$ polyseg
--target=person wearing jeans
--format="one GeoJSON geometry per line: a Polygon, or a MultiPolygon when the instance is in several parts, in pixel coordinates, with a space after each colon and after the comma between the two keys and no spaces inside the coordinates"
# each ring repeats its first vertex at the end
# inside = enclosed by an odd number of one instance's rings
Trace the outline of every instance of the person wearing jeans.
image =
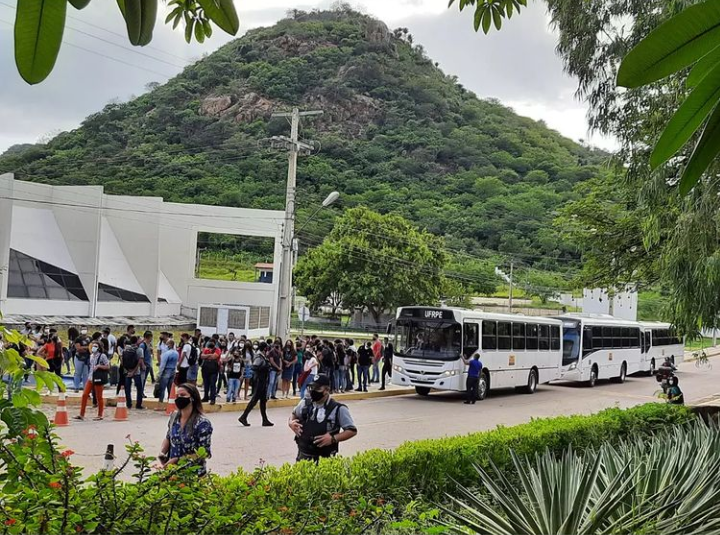
{"type": "Polygon", "coordinates": [[[209,401],[210,405],[214,405],[216,401],[217,391],[217,382],[220,369],[220,362],[221,354],[220,349],[215,347],[215,344],[212,340],[205,349],[204,348],[201,355],[202,365],[202,372],[204,392],[203,402],[209,401]]]}
{"type": "Polygon", "coordinates": [[[244,358],[239,348],[233,350],[228,355],[225,361],[225,366],[228,383],[226,401],[229,403],[234,403],[237,401],[240,387],[241,379],[244,374],[244,358]]]}
{"type": "MultiPolygon", "coordinates": [[[[136,404],[136,409],[143,409],[142,402],[144,396],[143,389],[143,383],[144,361],[141,354],[137,354],[139,349],[137,345],[138,340],[136,336],[132,336],[126,345],[123,353],[135,351],[137,363],[132,369],[125,369],[125,380],[124,384],[125,388],[126,404],[129,410],[132,406],[132,397],[131,395],[133,382],[135,386],[137,395],[136,404]]],[[[126,358],[122,358],[121,361],[124,367],[126,358]]]]}
{"type": "Polygon", "coordinates": [[[89,373],[90,349],[89,347],[91,340],[89,336],[87,336],[87,329],[83,328],[80,335],[74,340],[75,351],[74,364],[75,368],[74,379],[74,388],[76,392],[84,388],[88,378],[89,373]]]}
{"type": "Polygon", "coordinates": [[[166,342],[166,348],[161,355],[158,378],[160,386],[159,397],[160,404],[162,404],[166,393],[169,395],[176,372],[177,364],[178,366],[179,355],[177,351],[173,339],[166,342]]]}
{"type": "Polygon", "coordinates": [[[102,420],[104,410],[103,387],[103,383],[98,383],[94,382],[93,373],[96,369],[104,370],[109,372],[110,365],[107,356],[100,351],[100,346],[97,342],[93,342],[91,349],[91,357],[88,364],[90,369],[87,381],[86,381],[81,400],[81,405],[80,414],[74,419],[84,420],[86,410],[91,391],[95,392],[98,408],[98,415],[94,420],[102,420]]]}
{"type": "Polygon", "coordinates": [[[370,381],[369,371],[372,364],[373,355],[370,343],[369,341],[358,349],[358,389],[367,392],[367,385],[370,381]]]}

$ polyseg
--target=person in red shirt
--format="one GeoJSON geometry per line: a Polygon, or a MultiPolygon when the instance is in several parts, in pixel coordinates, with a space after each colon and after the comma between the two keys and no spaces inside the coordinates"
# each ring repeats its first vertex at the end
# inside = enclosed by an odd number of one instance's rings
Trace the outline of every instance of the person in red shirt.
{"type": "Polygon", "coordinates": [[[383,346],[378,334],[374,334],[373,337],[372,349],[373,357],[372,365],[373,365],[372,377],[370,382],[375,383],[380,382],[380,377],[379,364],[382,358],[383,354],[383,346]]]}
{"type": "Polygon", "coordinates": [[[221,349],[215,346],[215,341],[210,341],[207,346],[202,352],[200,356],[201,362],[204,392],[204,396],[201,402],[210,402],[210,405],[214,405],[216,401],[217,391],[217,382],[220,369],[221,349]]]}

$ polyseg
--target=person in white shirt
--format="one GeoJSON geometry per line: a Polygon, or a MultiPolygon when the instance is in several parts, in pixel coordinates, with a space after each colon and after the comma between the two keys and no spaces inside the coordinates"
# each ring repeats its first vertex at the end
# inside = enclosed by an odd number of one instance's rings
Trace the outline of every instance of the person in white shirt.
{"type": "Polygon", "coordinates": [[[193,350],[189,334],[183,333],[181,337],[182,348],[180,354],[178,365],[178,384],[183,384],[187,382],[187,375],[190,364],[189,360],[193,350]]]}
{"type": "Polygon", "coordinates": [[[319,362],[314,352],[315,350],[308,346],[305,351],[304,357],[305,361],[304,366],[304,371],[306,375],[305,379],[302,382],[300,389],[300,398],[304,399],[306,390],[309,384],[313,382],[315,378],[319,373],[319,362]]]}
{"type": "Polygon", "coordinates": [[[117,340],[115,336],[111,332],[110,327],[105,327],[103,330],[103,338],[107,340],[108,344],[108,351],[106,356],[110,360],[112,360],[115,354],[117,347],[117,340]]]}

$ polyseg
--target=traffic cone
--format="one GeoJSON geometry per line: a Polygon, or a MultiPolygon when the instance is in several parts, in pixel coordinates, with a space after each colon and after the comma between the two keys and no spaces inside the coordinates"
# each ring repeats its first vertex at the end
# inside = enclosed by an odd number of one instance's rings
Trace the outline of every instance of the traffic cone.
{"type": "Polygon", "coordinates": [[[128,421],[128,412],[124,395],[118,395],[116,405],[116,409],[115,414],[113,419],[116,421],[128,421]]]}
{"type": "Polygon", "coordinates": [[[66,400],[66,396],[64,392],[60,392],[58,396],[56,412],[54,420],[54,424],[57,426],[69,426],[69,420],[67,410],[66,400]]]}
{"type": "Polygon", "coordinates": [[[166,415],[171,415],[176,409],[175,404],[176,390],[176,386],[174,382],[172,384],[171,391],[169,395],[168,402],[166,408],[166,415]]]}

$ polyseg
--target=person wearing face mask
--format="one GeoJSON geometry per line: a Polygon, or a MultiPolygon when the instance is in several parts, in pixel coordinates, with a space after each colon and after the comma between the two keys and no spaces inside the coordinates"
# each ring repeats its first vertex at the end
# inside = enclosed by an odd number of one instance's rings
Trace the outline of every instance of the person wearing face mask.
{"type": "Polygon", "coordinates": [[[87,327],[81,327],[79,336],[73,341],[75,349],[74,364],[75,369],[74,378],[74,388],[77,393],[83,388],[87,381],[89,374],[89,367],[90,351],[89,347],[91,339],[88,335],[87,327]]]}
{"type": "Polygon", "coordinates": [[[257,342],[253,345],[250,341],[246,341],[242,350],[242,354],[244,361],[244,372],[242,381],[244,385],[244,400],[248,400],[248,392],[253,380],[253,365],[254,355],[258,348],[257,342]]]}
{"type": "Polygon", "coordinates": [[[267,394],[268,390],[271,365],[267,354],[268,348],[266,343],[262,342],[255,353],[252,365],[254,386],[252,397],[245,410],[238,420],[245,427],[251,426],[247,418],[259,401],[262,420],[262,426],[269,427],[274,425],[268,418],[266,410],[267,402],[267,394]]]}
{"type": "Polygon", "coordinates": [[[197,453],[200,448],[204,448],[207,458],[211,458],[211,441],[213,429],[211,422],[204,415],[200,394],[196,386],[188,383],[184,383],[177,387],[175,402],[177,410],[170,416],[166,436],[163,441],[158,459],[164,468],[170,465],[176,464],[183,458],[189,458],[197,468],[198,475],[205,475],[207,471],[205,459],[199,459],[197,453]]]}
{"type": "Polygon", "coordinates": [[[81,400],[81,405],[80,414],[74,417],[78,420],[84,420],[87,404],[92,391],[94,391],[98,408],[98,415],[93,419],[98,421],[103,419],[104,406],[103,393],[103,386],[108,383],[110,365],[109,361],[105,353],[101,351],[101,344],[97,341],[93,341],[90,345],[90,350],[89,365],[90,371],[85,384],[81,400]]]}
{"type": "Polygon", "coordinates": [[[339,450],[339,443],[350,439],[357,435],[357,429],[347,407],[331,398],[330,394],[331,382],[328,376],[321,374],[309,385],[310,397],[302,400],[293,411],[288,421],[288,425],[295,435],[295,440],[298,446],[297,461],[309,460],[317,463],[320,458],[327,458],[336,455],[339,450]]]}

